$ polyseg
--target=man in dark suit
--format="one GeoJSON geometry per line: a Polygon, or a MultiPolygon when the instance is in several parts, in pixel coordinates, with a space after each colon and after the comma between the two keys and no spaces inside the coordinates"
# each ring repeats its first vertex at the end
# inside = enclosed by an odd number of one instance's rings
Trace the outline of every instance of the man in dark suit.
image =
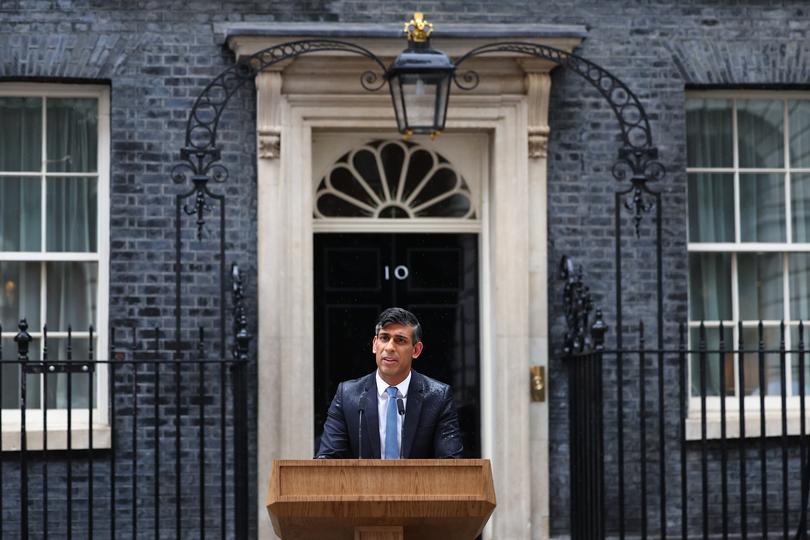
{"type": "Polygon", "coordinates": [[[378,370],[361,378],[340,383],[328,411],[320,446],[315,458],[460,458],[463,452],[460,430],[450,387],[411,369],[412,361],[422,353],[421,328],[416,317],[407,310],[395,307],[387,309],[381,313],[376,324],[372,347],[378,370]]]}

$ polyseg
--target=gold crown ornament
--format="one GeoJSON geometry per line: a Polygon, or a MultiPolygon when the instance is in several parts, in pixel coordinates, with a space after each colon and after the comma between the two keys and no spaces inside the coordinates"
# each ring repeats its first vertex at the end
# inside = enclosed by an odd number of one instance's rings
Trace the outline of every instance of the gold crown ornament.
{"type": "Polygon", "coordinates": [[[408,40],[417,43],[424,43],[428,40],[433,30],[433,25],[425,20],[422,12],[415,12],[412,19],[404,24],[403,32],[408,35],[408,40]]]}

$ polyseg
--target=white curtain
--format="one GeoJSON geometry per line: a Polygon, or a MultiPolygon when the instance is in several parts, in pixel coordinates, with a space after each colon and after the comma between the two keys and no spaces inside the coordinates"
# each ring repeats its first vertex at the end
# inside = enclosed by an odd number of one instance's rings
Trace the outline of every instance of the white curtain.
{"type": "Polygon", "coordinates": [[[785,175],[781,173],[741,173],[739,181],[740,189],[740,213],[741,217],[740,232],[742,242],[786,242],[785,205],[785,175]]]}
{"type": "MultiPolygon", "coordinates": [[[[0,138],[0,172],[6,173],[39,171],[41,166],[41,151],[42,103],[41,98],[0,97],[0,124],[3,134],[0,138]]],[[[0,251],[35,251],[40,249],[40,208],[41,182],[38,177],[20,177],[3,175],[0,179],[0,251]]]]}
{"type": "Polygon", "coordinates": [[[810,101],[804,100],[788,100],[788,108],[790,131],[789,136],[790,142],[791,166],[798,168],[806,168],[810,167],[810,101]]]}
{"type": "Polygon", "coordinates": [[[770,320],[780,320],[784,318],[783,303],[783,257],[781,253],[740,253],[737,257],[739,300],[739,318],[745,321],[770,320]]]}
{"type": "Polygon", "coordinates": [[[689,167],[733,167],[732,110],[732,101],[725,99],[688,99],[686,103],[687,149],[687,163],[689,167]]]}
{"type": "Polygon", "coordinates": [[[737,104],[737,115],[739,166],[743,168],[776,168],[784,166],[784,114],[783,101],[775,99],[762,100],[746,99],[738,99],[737,104]]]}
{"type": "Polygon", "coordinates": [[[793,242],[810,242],[810,174],[804,173],[793,173],[791,179],[792,216],[793,242]]]}
{"type": "MultiPolygon", "coordinates": [[[[48,177],[46,192],[46,250],[53,252],[96,252],[97,196],[97,181],[95,176],[83,177],[48,177]]],[[[95,172],[97,167],[97,103],[95,99],[49,99],[47,109],[47,169],[54,172],[95,172]]],[[[97,268],[95,263],[65,262],[47,263],[47,324],[50,329],[65,331],[70,327],[75,331],[87,331],[96,319],[97,268]]],[[[48,407],[68,408],[67,375],[59,375],[49,380],[46,399],[48,407]]],[[[86,408],[90,394],[88,376],[72,376],[71,407],[86,408]]],[[[75,360],[88,359],[88,341],[84,338],[74,338],[71,342],[70,356],[75,360]]],[[[50,353],[56,358],[66,360],[68,356],[67,339],[58,339],[51,342],[50,353]]]]}
{"type": "Polygon", "coordinates": [[[725,173],[689,173],[688,178],[688,186],[689,242],[734,242],[734,181],[733,174],[725,173]]]}
{"type": "MultiPolygon", "coordinates": [[[[730,320],[732,315],[731,304],[731,255],[723,253],[689,253],[689,316],[691,320],[730,320]]],[[[705,383],[708,395],[719,395],[720,381],[720,356],[717,352],[706,354],[705,383]]],[[[701,372],[700,365],[701,356],[696,353],[691,355],[692,395],[700,395],[701,372]]],[[[705,330],[705,345],[707,350],[718,350],[720,338],[718,329],[710,328],[705,330]]],[[[699,350],[700,338],[699,329],[693,328],[690,335],[690,349],[699,350]]],[[[731,331],[727,328],[725,336],[725,346],[729,349],[732,345],[731,331]]]]}
{"type": "MultiPolygon", "coordinates": [[[[0,123],[6,136],[0,138],[0,171],[7,173],[43,171],[42,113],[45,102],[46,123],[44,171],[48,173],[88,173],[87,176],[48,176],[44,178],[46,207],[42,209],[43,176],[0,176],[0,250],[8,251],[59,252],[96,252],[97,189],[97,100],[84,98],[0,98],[0,123]],[[43,215],[46,224],[45,246],[41,245],[41,226],[43,215]]],[[[31,330],[39,330],[46,321],[50,331],[86,331],[96,318],[97,263],[80,262],[0,262],[0,276],[3,286],[0,313],[5,331],[16,327],[16,322],[23,317],[28,317],[31,330]],[[39,312],[40,297],[45,292],[47,313],[44,322],[39,312]],[[45,290],[41,278],[44,266],[45,276],[45,290]]],[[[47,406],[63,408],[67,406],[67,375],[53,375],[48,377],[47,406]]],[[[19,371],[14,367],[3,372],[3,407],[17,407],[19,371]]],[[[87,407],[90,384],[87,377],[74,376],[72,382],[72,407],[87,407]]],[[[50,359],[63,360],[68,356],[67,339],[50,338],[48,351],[50,359]]],[[[87,359],[88,343],[87,338],[73,338],[71,356],[76,360],[87,359]]],[[[39,378],[35,378],[28,397],[33,409],[39,401],[39,378]]],[[[5,350],[15,352],[14,347],[5,350]]]]}

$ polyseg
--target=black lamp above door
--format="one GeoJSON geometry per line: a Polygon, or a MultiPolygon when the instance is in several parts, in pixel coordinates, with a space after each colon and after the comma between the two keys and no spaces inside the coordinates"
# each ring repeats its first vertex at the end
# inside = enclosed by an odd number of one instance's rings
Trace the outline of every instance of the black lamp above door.
{"type": "Polygon", "coordinates": [[[429,36],[432,32],[432,25],[424,20],[422,13],[416,12],[412,20],[405,24],[409,45],[395,60],[386,73],[396,117],[399,132],[408,136],[415,134],[425,134],[436,135],[444,129],[446,118],[451,79],[456,67],[445,53],[430,48],[429,36]]]}

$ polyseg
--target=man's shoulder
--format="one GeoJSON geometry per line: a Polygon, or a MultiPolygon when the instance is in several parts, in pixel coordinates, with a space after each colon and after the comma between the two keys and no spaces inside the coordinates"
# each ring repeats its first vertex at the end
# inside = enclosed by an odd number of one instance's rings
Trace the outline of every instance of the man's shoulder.
{"type": "Polygon", "coordinates": [[[353,393],[359,390],[361,391],[369,386],[369,384],[374,382],[374,378],[375,372],[371,373],[358,378],[344,381],[340,383],[344,392],[348,392],[353,393]]]}
{"type": "Polygon", "coordinates": [[[420,373],[415,370],[412,370],[412,385],[416,384],[417,390],[427,394],[434,393],[439,393],[444,394],[449,389],[449,385],[420,373]]]}

